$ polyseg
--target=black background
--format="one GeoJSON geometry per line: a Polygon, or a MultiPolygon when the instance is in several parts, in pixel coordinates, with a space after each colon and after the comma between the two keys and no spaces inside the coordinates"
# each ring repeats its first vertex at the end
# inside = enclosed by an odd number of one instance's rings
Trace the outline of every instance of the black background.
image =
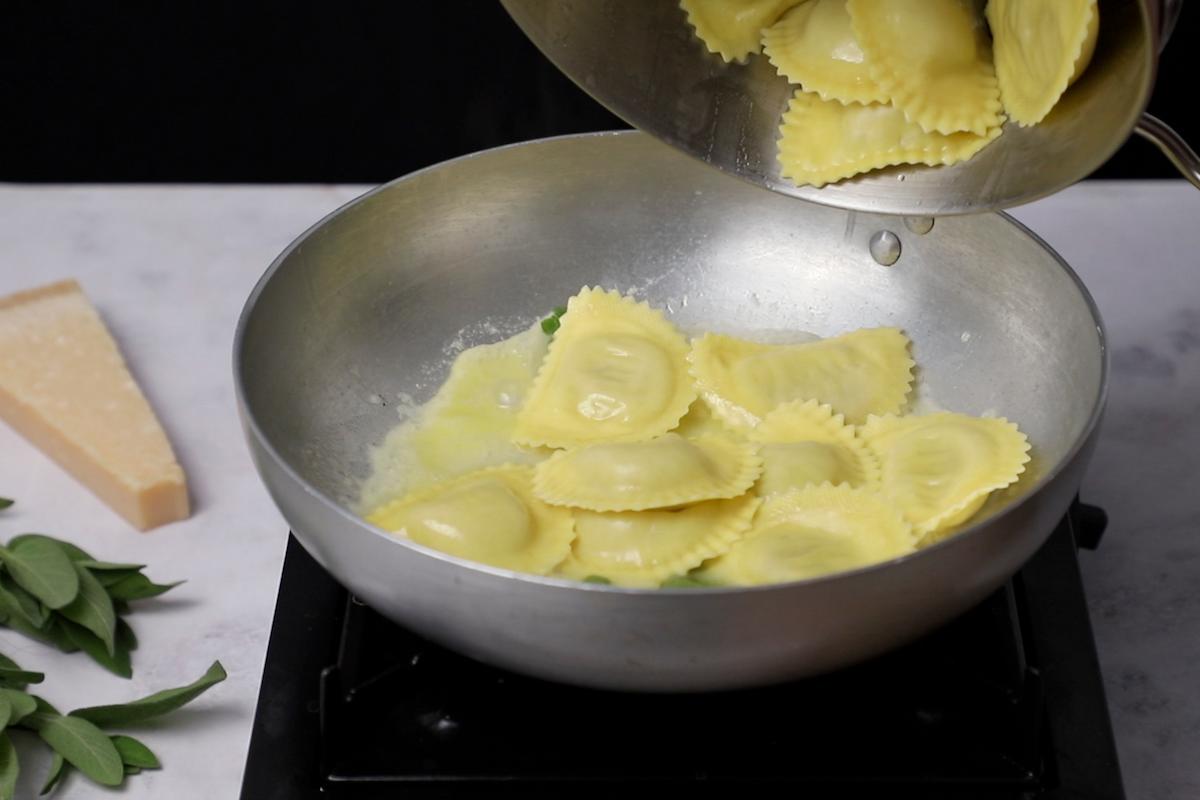
{"type": "MultiPolygon", "coordinates": [[[[0,17],[0,180],[71,182],[380,182],[446,158],[499,144],[555,134],[626,126],[562,77],[524,37],[494,0],[356,2],[86,2],[10,2],[0,17]]],[[[1195,57],[1190,45],[1200,32],[1200,12],[1186,8],[1163,59],[1151,108],[1194,142],[1200,141],[1200,119],[1191,113],[1195,57]]],[[[1096,177],[1174,177],[1174,171],[1153,147],[1135,137],[1096,177]]]]}

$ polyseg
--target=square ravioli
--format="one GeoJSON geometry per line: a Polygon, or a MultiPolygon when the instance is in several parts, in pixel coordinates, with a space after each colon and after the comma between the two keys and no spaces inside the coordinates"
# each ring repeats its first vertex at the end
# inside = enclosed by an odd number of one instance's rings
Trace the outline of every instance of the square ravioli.
{"type": "Polygon", "coordinates": [[[574,447],[600,441],[617,442],[640,441],[659,436],[677,425],[697,395],[687,367],[688,341],[659,311],[620,293],[586,287],[571,298],[529,394],[517,417],[513,441],[526,446],[574,447]]]}

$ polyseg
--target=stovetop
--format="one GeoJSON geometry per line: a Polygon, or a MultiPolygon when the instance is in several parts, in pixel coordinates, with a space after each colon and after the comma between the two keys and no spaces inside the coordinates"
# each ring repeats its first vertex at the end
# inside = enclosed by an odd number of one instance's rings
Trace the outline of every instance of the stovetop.
{"type": "Polygon", "coordinates": [[[298,800],[321,797],[369,798],[614,796],[634,790],[686,792],[690,797],[725,796],[737,790],[818,790],[821,796],[1123,799],[1118,764],[1077,561],[1077,546],[1095,547],[1106,524],[1101,510],[1077,503],[1038,553],[1015,578],[974,610],[912,645],[850,669],[773,688],[695,695],[638,695],[579,689],[514,675],[454,654],[389,622],[355,599],[313,561],[293,537],[289,542],[243,786],[242,800],[298,800]]]}

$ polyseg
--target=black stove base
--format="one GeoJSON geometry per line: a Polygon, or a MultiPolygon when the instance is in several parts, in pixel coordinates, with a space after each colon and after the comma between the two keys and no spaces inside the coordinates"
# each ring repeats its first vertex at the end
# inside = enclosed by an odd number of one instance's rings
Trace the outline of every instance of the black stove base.
{"type": "Polygon", "coordinates": [[[1124,795],[1076,557],[1076,542],[1093,547],[1103,529],[1103,512],[1078,504],[1022,572],[987,601],[947,626],[908,647],[834,674],[773,688],[699,695],[632,695],[571,688],[514,675],[475,662],[420,639],[355,600],[290,539],[244,780],[242,799],[490,797],[607,797],[635,791],[678,791],[690,797],[726,797],[731,792],[778,788],[840,797],[1041,798],[1120,800],[1124,795]]]}

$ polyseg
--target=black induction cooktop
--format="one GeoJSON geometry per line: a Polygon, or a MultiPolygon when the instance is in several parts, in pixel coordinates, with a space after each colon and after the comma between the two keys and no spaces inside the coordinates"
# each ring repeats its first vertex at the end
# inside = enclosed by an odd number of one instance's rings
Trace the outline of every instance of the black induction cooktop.
{"type": "Polygon", "coordinates": [[[624,694],[567,687],[507,673],[447,651],[388,621],[355,599],[313,561],[293,537],[289,543],[243,785],[242,800],[302,800],[313,798],[599,797],[642,796],[731,797],[732,793],[789,791],[795,797],[1120,799],[1124,797],[1109,718],[1078,568],[1077,547],[1095,548],[1105,525],[1103,511],[1077,503],[1038,553],[1014,579],[972,611],[910,646],[846,670],[773,688],[695,695],[624,694]]]}

